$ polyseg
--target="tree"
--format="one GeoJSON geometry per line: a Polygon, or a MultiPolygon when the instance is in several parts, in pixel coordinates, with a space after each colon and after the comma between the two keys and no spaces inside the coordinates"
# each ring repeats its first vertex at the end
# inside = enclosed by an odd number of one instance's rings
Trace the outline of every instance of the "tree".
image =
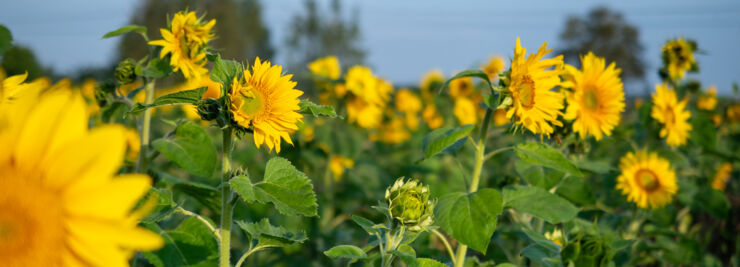
{"type": "Polygon", "coordinates": [[[643,47],[639,39],[639,29],[625,21],[622,15],[605,7],[594,8],[586,17],[571,16],[567,19],[564,31],[559,35],[564,44],[564,48],[560,49],[559,53],[563,54],[566,62],[575,65],[580,63],[579,56],[584,55],[591,51],[598,56],[603,57],[609,62],[616,62],[617,66],[622,69],[622,78],[626,81],[644,81],[645,64],[641,58],[643,47]]]}
{"type": "Polygon", "coordinates": [[[5,71],[7,76],[19,75],[28,72],[28,80],[32,80],[41,77],[45,75],[45,70],[38,61],[35,55],[31,49],[21,46],[14,45],[6,51],[2,58],[2,67],[5,71]]]}

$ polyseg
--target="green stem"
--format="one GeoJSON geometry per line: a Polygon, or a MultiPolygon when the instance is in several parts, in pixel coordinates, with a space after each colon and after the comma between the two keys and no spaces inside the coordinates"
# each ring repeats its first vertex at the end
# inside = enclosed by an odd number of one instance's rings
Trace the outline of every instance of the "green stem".
{"type": "MultiPolygon", "coordinates": [[[[485,145],[488,127],[493,111],[489,108],[487,108],[481,125],[479,139],[475,144],[475,163],[473,171],[471,186],[468,191],[471,193],[477,192],[480,182],[480,178],[482,170],[483,164],[485,161],[485,145]]],[[[467,254],[467,246],[463,244],[460,244],[457,249],[456,257],[453,261],[455,267],[460,267],[464,266],[466,254],[467,254]]]]}
{"type": "Polygon", "coordinates": [[[445,247],[448,253],[452,260],[453,264],[453,266],[456,262],[455,253],[454,253],[450,244],[446,238],[437,230],[432,230],[430,231],[434,234],[441,240],[445,247]]]}
{"type": "MultiPolygon", "coordinates": [[[[137,164],[137,173],[144,173],[148,171],[149,160],[149,148],[150,134],[151,116],[152,110],[147,108],[144,112],[144,116],[141,128],[140,139],[140,153],[139,158],[137,164]]],[[[147,105],[152,104],[154,99],[154,95],[155,79],[151,79],[146,82],[145,91],[145,104],[147,105]]]]}
{"type": "Polygon", "coordinates": [[[222,168],[221,196],[222,201],[220,227],[219,260],[220,258],[219,267],[230,267],[230,243],[233,205],[230,200],[231,192],[228,184],[230,177],[231,167],[232,137],[232,128],[226,127],[223,131],[223,145],[222,168]]]}
{"type": "Polygon", "coordinates": [[[187,216],[193,217],[199,220],[210,229],[217,241],[220,240],[220,237],[217,230],[215,228],[208,220],[201,216],[197,214],[190,211],[186,210],[181,207],[177,207],[175,211],[176,212],[180,213],[187,216]]]}
{"type": "Polygon", "coordinates": [[[254,253],[267,248],[272,247],[270,246],[259,246],[252,249],[251,249],[240,257],[235,266],[236,267],[240,267],[247,258],[249,256],[254,253]]]}

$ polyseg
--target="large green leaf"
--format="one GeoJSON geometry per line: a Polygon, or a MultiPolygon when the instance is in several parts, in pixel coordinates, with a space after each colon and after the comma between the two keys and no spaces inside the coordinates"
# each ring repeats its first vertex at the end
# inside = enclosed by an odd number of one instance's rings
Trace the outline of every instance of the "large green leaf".
{"type": "Polygon", "coordinates": [[[341,258],[356,259],[367,259],[368,255],[360,248],[355,246],[349,245],[338,245],[324,252],[325,255],[333,259],[341,258]]]}
{"type": "Polygon", "coordinates": [[[368,219],[365,218],[360,216],[354,215],[353,214],[352,219],[353,221],[365,230],[368,234],[373,235],[379,231],[373,227],[376,225],[376,224],[368,219]]]}
{"type": "Polygon", "coordinates": [[[231,60],[222,60],[220,56],[217,56],[210,75],[211,80],[221,83],[225,85],[229,85],[233,82],[234,78],[239,78],[243,70],[243,67],[241,63],[231,60]]]}
{"type": "Polygon", "coordinates": [[[201,126],[188,122],[178,126],[175,131],[175,137],[172,139],[161,138],[153,141],[152,146],[164,156],[176,164],[181,168],[195,175],[206,177],[211,177],[217,166],[217,152],[208,134],[201,126]]]}
{"type": "Polygon", "coordinates": [[[149,108],[166,105],[191,104],[197,104],[200,100],[202,96],[206,91],[208,87],[202,87],[194,89],[182,91],[169,94],[159,97],[154,100],[152,104],[135,103],[131,110],[127,114],[137,115],[149,108]]]}
{"type": "Polygon", "coordinates": [[[218,261],[217,242],[211,230],[202,222],[194,218],[188,218],[179,225],[176,229],[168,231],[162,230],[156,223],[146,223],[143,225],[162,236],[165,242],[165,246],[158,251],[150,252],[144,252],[144,256],[155,266],[159,267],[182,266],[216,266],[218,261]]]}
{"type": "Polygon", "coordinates": [[[440,199],[435,211],[435,217],[438,224],[451,236],[460,242],[484,254],[485,254],[491,237],[495,229],[497,221],[497,217],[502,211],[502,198],[500,193],[494,189],[484,188],[477,192],[471,193],[456,192],[445,195],[440,199]]]}
{"type": "Polygon", "coordinates": [[[595,200],[591,187],[587,184],[585,179],[580,177],[569,176],[562,181],[558,187],[555,193],[560,196],[570,201],[579,205],[586,205],[593,204],[595,200]]]}
{"type": "Polygon", "coordinates": [[[528,246],[523,249],[520,253],[524,256],[536,262],[548,267],[553,267],[562,266],[559,251],[556,250],[554,251],[540,244],[536,243],[528,246]]]}
{"type": "Polygon", "coordinates": [[[264,218],[259,223],[250,223],[243,221],[235,221],[239,226],[252,240],[257,239],[257,246],[270,247],[283,247],[298,243],[302,243],[307,240],[306,234],[302,231],[295,233],[289,231],[280,226],[275,226],[271,225],[268,219],[264,218]]]}
{"type": "Polygon", "coordinates": [[[422,141],[422,147],[424,154],[424,159],[427,159],[439,153],[451,153],[460,148],[464,144],[465,140],[464,138],[473,130],[474,126],[472,125],[464,125],[456,128],[446,127],[437,129],[427,134],[422,141]]]}
{"type": "Polygon", "coordinates": [[[314,117],[327,117],[334,118],[338,117],[333,107],[329,106],[318,105],[308,100],[301,100],[299,104],[300,109],[298,113],[310,115],[314,117]]]}
{"type": "Polygon", "coordinates": [[[523,160],[539,165],[577,176],[583,176],[579,169],[557,150],[549,146],[538,143],[524,143],[515,146],[515,154],[523,160]]]}
{"type": "Polygon", "coordinates": [[[568,221],[574,218],[578,214],[578,209],[566,200],[547,191],[541,188],[532,186],[526,186],[514,185],[504,188],[503,193],[503,202],[505,208],[512,208],[518,211],[526,213],[554,224],[568,221]]]}
{"type": "Polygon", "coordinates": [[[229,181],[230,188],[246,201],[251,203],[256,200],[256,196],[254,190],[254,188],[250,180],[247,176],[243,175],[238,176],[234,177],[229,181]]]}
{"type": "Polygon", "coordinates": [[[0,24],[0,56],[2,56],[7,50],[11,48],[12,44],[12,40],[13,40],[11,32],[4,26],[0,24]]]}
{"type": "Polygon", "coordinates": [[[443,83],[439,90],[439,93],[441,93],[443,89],[448,87],[450,82],[454,80],[459,78],[470,77],[476,77],[481,79],[485,81],[490,89],[492,86],[488,76],[486,73],[480,70],[476,69],[471,69],[469,70],[465,70],[458,73],[443,83]]]}
{"type": "Polygon", "coordinates": [[[143,222],[150,222],[155,223],[167,219],[174,211],[177,206],[173,199],[172,191],[164,188],[160,188],[152,187],[149,192],[146,201],[155,201],[156,204],[149,214],[145,217],[140,220],[143,222]]]}
{"type": "Polygon", "coordinates": [[[131,32],[135,32],[140,34],[141,35],[146,39],[147,39],[147,34],[146,36],[147,31],[146,27],[137,25],[127,25],[113,31],[111,31],[105,34],[102,38],[103,39],[109,38],[117,36],[131,32]]]}
{"type": "Polygon", "coordinates": [[[551,169],[545,170],[540,166],[523,160],[517,160],[514,165],[516,171],[528,184],[542,188],[548,190],[558,184],[563,177],[563,173],[558,171],[552,170],[551,169]]]}
{"type": "Polygon", "coordinates": [[[273,203],[280,213],[290,216],[300,215],[309,216],[317,216],[317,205],[315,193],[313,191],[313,186],[305,174],[299,171],[286,159],[280,157],[276,157],[269,160],[266,167],[264,180],[253,185],[256,200],[262,203],[273,203]]]}
{"type": "Polygon", "coordinates": [[[136,66],[135,71],[136,75],[144,77],[153,78],[163,78],[169,76],[173,72],[173,68],[167,60],[156,58],[150,60],[146,66],[142,67],[138,65],[136,66]]]}
{"type": "Polygon", "coordinates": [[[428,258],[417,258],[414,263],[409,265],[411,267],[446,267],[448,266],[436,260],[428,258]]]}
{"type": "Polygon", "coordinates": [[[172,187],[173,190],[181,192],[187,195],[192,197],[199,202],[204,206],[209,209],[217,215],[221,214],[220,213],[221,207],[221,202],[220,191],[213,187],[207,185],[190,182],[176,182],[172,187]]]}

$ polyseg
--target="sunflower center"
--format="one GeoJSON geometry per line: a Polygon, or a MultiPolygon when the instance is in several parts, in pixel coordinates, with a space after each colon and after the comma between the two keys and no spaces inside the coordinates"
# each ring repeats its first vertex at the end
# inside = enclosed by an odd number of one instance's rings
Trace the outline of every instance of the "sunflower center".
{"type": "Polygon", "coordinates": [[[672,108],[668,108],[664,110],[664,116],[665,124],[669,125],[673,125],[675,122],[675,115],[672,108]]]}
{"type": "Polygon", "coordinates": [[[590,87],[592,88],[587,88],[586,92],[585,90],[583,101],[586,108],[592,111],[596,110],[599,106],[599,100],[596,93],[595,92],[594,88],[590,87]]]}
{"type": "Polygon", "coordinates": [[[262,111],[264,107],[264,102],[261,95],[254,90],[250,88],[250,89],[241,91],[242,99],[242,104],[240,110],[242,113],[250,117],[252,117],[256,115],[262,111]]]}
{"type": "Polygon", "coordinates": [[[533,107],[535,103],[534,98],[535,100],[535,83],[529,75],[524,75],[521,79],[519,87],[517,89],[518,99],[523,107],[529,109],[533,107]]]}
{"type": "Polygon", "coordinates": [[[658,179],[656,174],[652,171],[648,169],[640,169],[635,175],[636,180],[640,187],[642,187],[645,191],[650,192],[654,191],[660,187],[660,183],[658,179]]]}

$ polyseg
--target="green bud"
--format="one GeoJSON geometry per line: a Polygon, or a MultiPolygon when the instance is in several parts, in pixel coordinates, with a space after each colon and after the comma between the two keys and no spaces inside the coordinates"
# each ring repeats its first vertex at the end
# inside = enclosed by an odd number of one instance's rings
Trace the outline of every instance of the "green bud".
{"type": "Polygon", "coordinates": [[[136,66],[136,62],[132,59],[128,58],[118,63],[120,64],[116,67],[115,74],[115,79],[121,84],[126,84],[133,83],[136,78],[135,70],[136,66]]]}
{"type": "Polygon", "coordinates": [[[411,231],[421,231],[433,224],[433,212],[435,201],[429,199],[430,193],[428,186],[423,186],[418,180],[412,179],[405,182],[402,176],[395,182],[393,186],[389,187],[386,191],[385,197],[388,202],[389,212],[391,217],[402,225],[406,227],[411,231]]]}
{"type": "Polygon", "coordinates": [[[199,101],[197,108],[197,112],[201,119],[208,121],[218,118],[220,111],[220,104],[218,100],[212,98],[208,98],[203,100],[199,101]]]}

